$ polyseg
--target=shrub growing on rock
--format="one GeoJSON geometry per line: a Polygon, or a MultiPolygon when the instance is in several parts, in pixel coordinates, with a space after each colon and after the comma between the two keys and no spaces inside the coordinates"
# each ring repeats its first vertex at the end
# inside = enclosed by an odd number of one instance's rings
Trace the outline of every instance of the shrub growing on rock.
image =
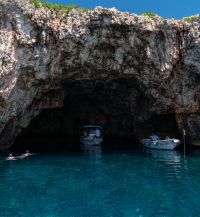
{"type": "Polygon", "coordinates": [[[57,11],[61,11],[65,14],[68,14],[72,9],[76,9],[86,12],[88,11],[88,9],[82,8],[78,6],[73,4],[65,6],[60,4],[54,4],[46,1],[40,0],[29,0],[30,2],[31,3],[35,5],[35,7],[45,7],[51,9],[52,9],[57,12],[57,11]]]}
{"type": "Polygon", "coordinates": [[[150,12],[149,12],[142,14],[142,15],[150,17],[154,17],[158,15],[157,14],[150,12]]]}
{"type": "Polygon", "coordinates": [[[187,22],[191,22],[200,21],[200,14],[197,15],[189,17],[185,17],[184,16],[183,21],[187,22]]]}

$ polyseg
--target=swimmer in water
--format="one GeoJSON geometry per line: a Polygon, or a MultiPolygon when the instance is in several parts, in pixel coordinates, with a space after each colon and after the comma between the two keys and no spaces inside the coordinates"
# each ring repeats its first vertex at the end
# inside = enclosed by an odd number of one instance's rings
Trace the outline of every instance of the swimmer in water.
{"type": "Polygon", "coordinates": [[[26,153],[23,155],[27,157],[31,155],[33,155],[28,151],[30,150],[26,150],[26,153]]]}
{"type": "Polygon", "coordinates": [[[25,158],[29,156],[33,155],[33,153],[30,153],[29,150],[25,150],[27,151],[18,158],[25,158]]]}
{"type": "Polygon", "coordinates": [[[7,160],[16,160],[14,156],[13,156],[11,152],[7,158],[7,160]]]}

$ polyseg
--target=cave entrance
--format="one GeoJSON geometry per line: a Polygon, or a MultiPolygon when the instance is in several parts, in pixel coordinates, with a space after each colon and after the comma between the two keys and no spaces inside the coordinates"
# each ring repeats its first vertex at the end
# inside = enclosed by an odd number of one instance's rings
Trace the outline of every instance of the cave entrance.
{"type": "Polygon", "coordinates": [[[159,135],[159,137],[164,138],[167,136],[171,137],[172,138],[180,138],[181,136],[180,132],[179,132],[175,116],[175,114],[153,114],[155,115],[151,115],[149,119],[143,122],[139,123],[138,130],[138,132],[140,132],[146,137],[148,137],[150,134],[155,133],[159,135]]]}
{"type": "Polygon", "coordinates": [[[37,147],[45,149],[53,148],[54,146],[61,147],[69,143],[68,148],[72,145],[71,148],[75,148],[74,144],[79,144],[80,127],[87,124],[95,124],[103,126],[105,138],[129,139],[132,143],[136,139],[148,136],[153,132],[157,133],[162,136],[166,135],[174,137],[178,135],[178,130],[174,114],[164,115],[151,115],[151,109],[154,102],[151,96],[144,95],[144,89],[136,81],[120,79],[117,80],[103,81],[68,81],[63,86],[65,94],[64,103],[62,108],[51,108],[43,109],[39,115],[32,120],[27,128],[23,130],[16,140],[14,146],[29,147],[37,147]]]}

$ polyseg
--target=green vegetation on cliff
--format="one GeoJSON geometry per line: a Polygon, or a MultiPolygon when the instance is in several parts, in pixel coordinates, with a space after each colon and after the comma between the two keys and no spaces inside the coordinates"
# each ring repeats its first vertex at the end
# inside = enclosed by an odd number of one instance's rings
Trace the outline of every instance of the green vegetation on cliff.
{"type": "Polygon", "coordinates": [[[200,14],[194,16],[188,17],[183,18],[184,21],[187,22],[191,22],[200,21],[200,14]]]}
{"type": "Polygon", "coordinates": [[[149,12],[142,14],[142,15],[150,17],[154,17],[158,15],[157,14],[150,12],[149,12]]]}
{"type": "Polygon", "coordinates": [[[57,11],[61,11],[66,14],[68,14],[72,9],[76,9],[86,12],[90,11],[88,9],[82,8],[78,6],[73,4],[65,6],[60,4],[54,4],[46,1],[40,0],[29,0],[30,3],[36,5],[34,6],[38,8],[41,7],[45,7],[51,9],[52,9],[57,12],[57,11]]]}

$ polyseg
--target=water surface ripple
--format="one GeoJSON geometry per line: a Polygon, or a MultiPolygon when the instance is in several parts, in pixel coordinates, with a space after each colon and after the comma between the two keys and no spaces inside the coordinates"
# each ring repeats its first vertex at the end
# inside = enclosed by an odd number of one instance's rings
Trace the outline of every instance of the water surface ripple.
{"type": "Polygon", "coordinates": [[[200,216],[200,156],[188,156],[184,157],[177,151],[163,151],[147,149],[142,149],[130,151],[123,150],[117,151],[102,152],[101,147],[96,146],[94,147],[82,147],[82,152],[78,153],[42,153],[23,160],[11,161],[6,161],[3,156],[0,160],[0,216],[5,217],[25,217],[29,216],[38,217],[139,217],[180,217],[196,217],[200,216]]]}

